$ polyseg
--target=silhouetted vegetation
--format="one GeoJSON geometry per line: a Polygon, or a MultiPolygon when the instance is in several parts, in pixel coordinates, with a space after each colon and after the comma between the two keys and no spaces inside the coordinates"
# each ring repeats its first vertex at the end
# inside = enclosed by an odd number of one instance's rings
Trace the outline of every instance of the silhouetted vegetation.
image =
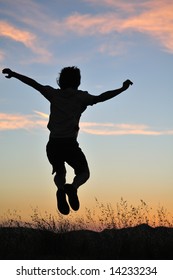
{"type": "Polygon", "coordinates": [[[100,203],[96,198],[96,207],[91,210],[86,207],[84,216],[77,216],[72,213],[68,216],[64,216],[57,211],[57,215],[53,215],[47,212],[41,213],[37,207],[32,209],[32,213],[30,221],[28,222],[23,221],[22,217],[19,212],[15,210],[13,211],[9,210],[1,219],[1,227],[28,227],[36,229],[47,230],[55,232],[65,232],[75,230],[84,230],[84,229],[97,231],[101,231],[105,229],[117,229],[136,226],[142,224],[147,224],[152,227],[161,226],[169,227],[173,227],[173,216],[169,213],[167,209],[162,206],[158,206],[158,209],[154,210],[145,202],[141,199],[139,205],[135,206],[129,203],[121,197],[120,203],[119,201],[114,208],[110,203],[100,203]]]}
{"type": "Polygon", "coordinates": [[[123,197],[114,209],[110,203],[106,204],[100,203],[96,198],[96,206],[92,211],[86,208],[85,215],[80,217],[75,218],[72,212],[67,218],[57,212],[56,217],[46,212],[42,215],[37,208],[33,209],[30,222],[23,221],[21,215],[16,211],[11,212],[10,209],[3,217],[0,229],[0,259],[173,259],[173,217],[164,207],[160,206],[154,214],[152,207],[149,207],[142,199],[138,206],[129,205],[123,197]]]}

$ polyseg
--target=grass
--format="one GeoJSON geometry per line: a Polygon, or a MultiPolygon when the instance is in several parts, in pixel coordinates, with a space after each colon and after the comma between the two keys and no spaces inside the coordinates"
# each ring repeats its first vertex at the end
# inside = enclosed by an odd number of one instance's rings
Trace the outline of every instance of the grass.
{"type": "Polygon", "coordinates": [[[159,206],[155,213],[152,208],[146,204],[143,200],[140,200],[140,204],[136,206],[129,204],[125,199],[121,198],[120,202],[116,203],[115,208],[109,203],[105,204],[101,203],[96,199],[96,205],[94,209],[90,209],[86,208],[84,216],[79,216],[75,218],[73,213],[67,216],[63,216],[58,211],[56,217],[47,212],[41,213],[37,207],[32,209],[31,222],[24,222],[19,212],[15,210],[13,211],[9,211],[1,218],[1,222],[0,227],[23,227],[34,228],[43,230],[47,230],[58,233],[70,231],[75,230],[81,230],[86,229],[90,230],[101,231],[105,229],[110,229],[114,228],[117,229],[130,227],[142,224],[147,224],[153,227],[160,226],[169,227],[173,227],[173,217],[163,206],[159,206]]]}

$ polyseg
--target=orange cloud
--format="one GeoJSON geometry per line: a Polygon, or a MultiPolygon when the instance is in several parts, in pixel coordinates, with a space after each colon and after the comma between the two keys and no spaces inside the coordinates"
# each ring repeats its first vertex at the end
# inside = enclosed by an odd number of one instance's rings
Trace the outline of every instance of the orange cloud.
{"type": "Polygon", "coordinates": [[[17,28],[6,22],[2,21],[0,21],[0,34],[1,36],[5,36],[10,38],[16,41],[21,42],[25,45],[28,46],[32,45],[32,43],[35,39],[35,36],[31,33],[17,28]]]}
{"type": "Polygon", "coordinates": [[[39,56],[40,61],[46,62],[51,58],[51,54],[44,48],[41,45],[36,36],[36,35],[31,32],[24,30],[18,28],[7,22],[1,20],[0,23],[0,36],[7,37],[15,41],[19,42],[23,44],[28,48],[32,50],[32,52],[33,52],[39,56]]]}
{"type": "Polygon", "coordinates": [[[72,31],[81,35],[87,35],[104,34],[108,34],[118,29],[118,27],[121,23],[121,20],[116,17],[115,14],[111,13],[102,15],[96,15],[84,14],[84,15],[77,13],[76,13],[71,16],[65,19],[64,23],[67,29],[68,29],[72,31]]]}
{"type": "Polygon", "coordinates": [[[4,60],[5,56],[6,56],[4,51],[2,50],[0,50],[0,62],[4,60]]]}
{"type": "MultiPolygon", "coordinates": [[[[28,30],[35,30],[34,32],[39,31],[39,34],[42,34],[56,38],[59,36],[67,36],[72,33],[81,36],[107,36],[104,44],[98,46],[98,50],[103,53],[106,52],[112,55],[117,55],[128,45],[121,42],[115,43],[114,36],[110,35],[117,33],[137,32],[146,34],[157,40],[163,46],[165,50],[173,53],[173,2],[170,0],[145,0],[141,1],[111,0],[83,0],[89,5],[91,5],[98,9],[98,13],[88,13],[82,14],[78,12],[71,14],[65,18],[60,19],[52,17],[47,13],[45,11],[43,4],[32,1],[28,1],[24,7],[19,1],[12,3],[11,1],[11,10],[5,10],[4,12],[20,23],[24,23],[28,28],[28,30]],[[99,11],[100,5],[104,8],[101,13],[99,11]],[[16,13],[12,12],[14,8],[17,12],[16,13]]],[[[38,61],[49,62],[52,57],[50,53],[45,47],[45,42],[42,44],[35,33],[18,28],[9,23],[0,20],[0,36],[5,36],[10,38],[13,40],[20,42],[37,54],[38,61]]]]}
{"type": "MultiPolygon", "coordinates": [[[[148,125],[142,124],[121,124],[107,123],[85,122],[80,122],[80,128],[81,132],[89,134],[98,135],[108,136],[113,135],[149,135],[153,136],[166,135],[173,135],[173,130],[157,130],[151,129],[148,125]]],[[[27,129],[28,130],[39,128],[42,129],[46,128],[48,120],[49,115],[39,111],[33,111],[36,113],[30,115],[14,114],[0,113],[0,131],[9,130],[27,129]]]]}
{"type": "Polygon", "coordinates": [[[100,0],[89,1],[85,1],[94,4],[108,6],[111,10],[111,12],[106,12],[102,14],[82,14],[76,13],[70,16],[64,20],[62,24],[62,28],[68,30],[72,31],[80,35],[97,35],[99,34],[104,35],[109,34],[115,32],[120,32],[133,31],[147,34],[159,40],[166,50],[173,53],[173,2],[168,0],[162,1],[157,1],[153,0],[140,3],[126,3],[122,1],[105,0],[99,1],[100,0]],[[117,13],[119,9],[122,13],[117,13]]]}
{"type": "Polygon", "coordinates": [[[81,123],[81,131],[87,133],[97,135],[106,135],[104,136],[113,135],[151,135],[155,136],[164,135],[173,135],[173,130],[161,130],[159,131],[151,129],[149,126],[142,124],[124,124],[104,123],[90,123],[84,122],[86,123],[81,123]]]}
{"type": "Polygon", "coordinates": [[[34,112],[39,116],[45,119],[48,119],[49,117],[49,115],[45,113],[38,111],[35,110],[34,112]]]}
{"type": "Polygon", "coordinates": [[[41,128],[46,127],[46,122],[35,115],[28,115],[14,114],[0,113],[0,131],[10,130],[23,129],[27,129],[41,128]]]}
{"type": "Polygon", "coordinates": [[[168,51],[173,52],[173,2],[167,1],[158,1],[156,4],[156,1],[151,1],[147,8],[149,8],[144,12],[139,15],[135,16],[134,16],[125,21],[122,25],[122,29],[125,30],[134,30],[139,32],[148,34],[158,39],[161,43],[168,51]]]}
{"type": "Polygon", "coordinates": [[[84,0],[85,2],[89,3],[94,6],[96,5],[98,6],[102,6],[106,8],[108,7],[108,8],[112,9],[116,9],[116,11],[121,12],[119,11],[129,13],[136,11],[135,10],[143,5],[143,4],[139,2],[141,1],[137,1],[137,3],[134,3],[134,1],[130,1],[116,0],[84,0]]]}
{"type": "Polygon", "coordinates": [[[67,17],[64,21],[64,28],[80,35],[93,35],[100,34],[105,35],[118,30],[118,26],[121,24],[121,20],[116,17],[114,13],[104,14],[101,15],[83,14],[76,13],[71,16],[67,17]]]}

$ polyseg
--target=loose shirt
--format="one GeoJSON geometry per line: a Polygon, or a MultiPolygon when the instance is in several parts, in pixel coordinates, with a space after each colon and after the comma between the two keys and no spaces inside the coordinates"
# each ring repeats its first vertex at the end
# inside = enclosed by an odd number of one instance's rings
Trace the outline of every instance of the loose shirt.
{"type": "Polygon", "coordinates": [[[80,118],[82,113],[86,110],[87,106],[95,104],[95,96],[90,94],[86,91],[79,90],[75,90],[70,88],[63,90],[59,89],[55,89],[49,86],[44,86],[42,90],[40,91],[43,96],[50,102],[50,112],[49,121],[47,126],[50,131],[50,137],[55,138],[77,138],[78,133],[79,129],[79,124],[80,118]]]}

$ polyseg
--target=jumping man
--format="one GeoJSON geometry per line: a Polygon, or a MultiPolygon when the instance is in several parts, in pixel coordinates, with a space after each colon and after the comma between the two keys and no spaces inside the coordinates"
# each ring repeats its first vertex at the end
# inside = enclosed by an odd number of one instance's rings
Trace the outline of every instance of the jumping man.
{"type": "Polygon", "coordinates": [[[75,212],[79,209],[80,205],[77,192],[79,187],[89,179],[90,174],[88,164],[85,156],[78,144],[77,139],[81,114],[86,110],[87,106],[96,104],[111,99],[129,88],[129,86],[133,84],[130,80],[126,80],[120,88],[108,91],[96,96],[90,94],[86,91],[78,90],[81,80],[80,70],[76,67],[66,67],[61,70],[59,77],[57,81],[59,88],[56,89],[47,85],[45,86],[28,77],[15,72],[7,68],[3,69],[1,73],[6,74],[5,78],[15,78],[39,91],[50,103],[50,112],[49,121],[47,126],[50,131],[50,136],[46,148],[48,159],[53,169],[52,174],[54,174],[54,181],[57,188],[56,196],[57,198],[57,206],[60,212],[65,215],[69,214],[70,210],[70,206],[75,212]],[[66,184],[66,173],[65,162],[74,169],[75,176],[71,184],[66,184]],[[68,201],[65,199],[67,195],[68,201]]]}

